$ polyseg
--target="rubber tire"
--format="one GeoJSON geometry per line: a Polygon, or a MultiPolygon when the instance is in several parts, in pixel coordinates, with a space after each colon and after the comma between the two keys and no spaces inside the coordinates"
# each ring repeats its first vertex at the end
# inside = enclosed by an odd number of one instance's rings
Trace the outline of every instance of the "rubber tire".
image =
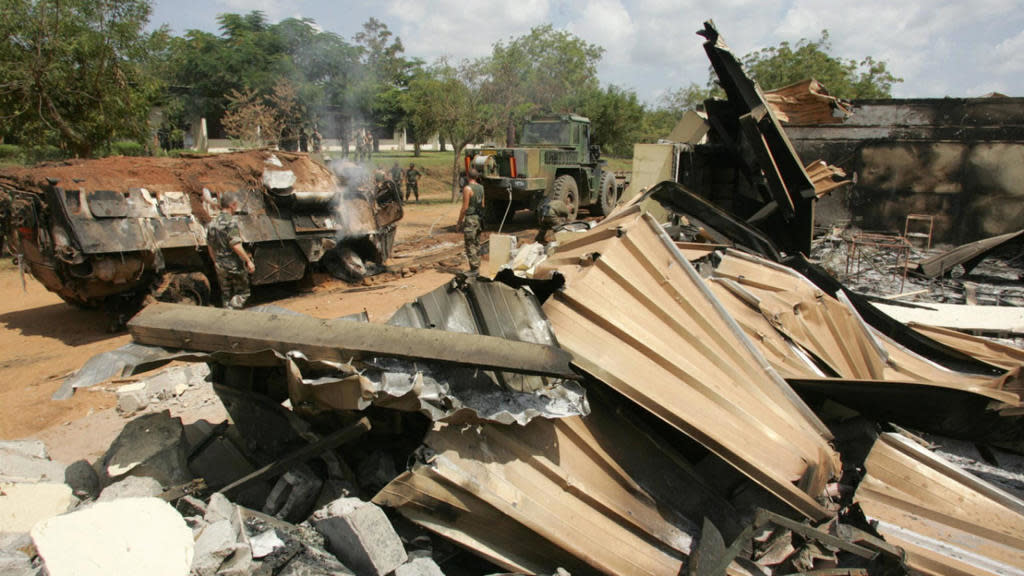
{"type": "MultiPolygon", "coordinates": [[[[497,230],[502,221],[509,203],[509,200],[500,200],[491,198],[487,200],[484,210],[483,226],[485,230],[497,230]]],[[[508,211],[508,215],[506,219],[506,225],[513,219],[515,212],[514,207],[508,211]]]]}
{"type": "Polygon", "coordinates": [[[569,214],[567,218],[567,222],[571,222],[577,220],[579,205],[579,199],[578,186],[575,179],[570,174],[563,174],[555,179],[552,187],[551,198],[561,200],[569,209],[569,214]]]}
{"type": "Polygon", "coordinates": [[[595,214],[603,216],[608,215],[614,208],[618,200],[614,174],[603,170],[600,182],[598,201],[594,206],[595,214]]]}

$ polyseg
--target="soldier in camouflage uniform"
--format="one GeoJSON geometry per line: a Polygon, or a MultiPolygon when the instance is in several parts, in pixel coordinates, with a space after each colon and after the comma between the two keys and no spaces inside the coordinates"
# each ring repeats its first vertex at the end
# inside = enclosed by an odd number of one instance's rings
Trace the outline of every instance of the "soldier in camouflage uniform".
{"type": "Polygon", "coordinates": [[[226,193],[221,196],[222,211],[207,225],[207,245],[210,256],[214,263],[221,292],[222,303],[226,308],[241,309],[250,295],[250,282],[249,275],[255,271],[254,263],[242,244],[238,223],[234,216],[239,207],[238,196],[232,193],[226,193]]]}
{"type": "Polygon", "coordinates": [[[477,181],[479,175],[476,169],[471,168],[467,174],[467,184],[462,188],[463,200],[457,226],[464,233],[465,249],[471,273],[477,273],[480,265],[479,245],[484,205],[484,189],[477,181]]]}
{"type": "Polygon", "coordinates": [[[541,209],[540,227],[536,236],[534,242],[545,243],[548,231],[553,229],[566,223],[570,214],[568,206],[561,199],[548,198],[542,206],[541,209]]]}
{"type": "Polygon", "coordinates": [[[398,162],[396,160],[390,170],[391,180],[394,181],[400,194],[401,192],[403,172],[398,162]]]}
{"type": "Polygon", "coordinates": [[[418,179],[421,174],[415,167],[414,163],[410,163],[408,169],[405,174],[406,180],[406,197],[405,195],[406,202],[414,193],[417,204],[419,199],[418,194],[418,179]]]}

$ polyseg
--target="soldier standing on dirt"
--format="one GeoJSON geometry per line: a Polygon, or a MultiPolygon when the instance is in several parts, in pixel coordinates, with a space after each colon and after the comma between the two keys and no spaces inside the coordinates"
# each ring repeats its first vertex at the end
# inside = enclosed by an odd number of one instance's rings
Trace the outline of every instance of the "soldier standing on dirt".
{"type": "Polygon", "coordinates": [[[391,178],[396,185],[400,193],[402,185],[402,174],[403,172],[397,160],[396,160],[390,170],[391,178]]]}
{"type": "Polygon", "coordinates": [[[470,168],[467,174],[467,184],[462,188],[463,201],[456,228],[463,231],[467,258],[469,262],[471,273],[477,273],[480,265],[479,244],[484,204],[484,188],[476,182],[479,175],[475,168],[470,168]]]}
{"type": "Polygon", "coordinates": [[[536,236],[534,242],[545,243],[548,231],[563,225],[567,222],[570,213],[568,208],[562,200],[555,198],[548,198],[541,207],[540,227],[536,236]]]}
{"type": "Polygon", "coordinates": [[[419,199],[418,192],[418,177],[422,174],[416,170],[414,163],[410,163],[405,175],[406,179],[406,194],[405,198],[407,202],[412,194],[416,195],[415,196],[417,204],[419,199]]]}
{"type": "Polygon", "coordinates": [[[250,294],[250,282],[249,275],[255,271],[255,264],[244,248],[235,214],[239,207],[238,193],[226,192],[221,197],[222,211],[207,225],[207,245],[210,256],[214,263],[221,292],[223,306],[234,309],[242,309],[250,294]]]}

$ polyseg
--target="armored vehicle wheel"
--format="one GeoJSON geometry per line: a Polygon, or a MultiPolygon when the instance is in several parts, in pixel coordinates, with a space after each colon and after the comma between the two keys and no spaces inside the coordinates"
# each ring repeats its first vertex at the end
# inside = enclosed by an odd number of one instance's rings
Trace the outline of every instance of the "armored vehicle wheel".
{"type": "Polygon", "coordinates": [[[574,178],[568,174],[564,174],[556,179],[552,187],[551,195],[552,199],[557,199],[562,201],[569,209],[568,221],[574,221],[577,219],[579,204],[578,186],[574,178]]]}
{"type": "Polygon", "coordinates": [[[598,202],[594,206],[595,210],[598,215],[608,215],[614,208],[618,200],[614,174],[610,172],[604,171],[601,177],[598,202]]]}

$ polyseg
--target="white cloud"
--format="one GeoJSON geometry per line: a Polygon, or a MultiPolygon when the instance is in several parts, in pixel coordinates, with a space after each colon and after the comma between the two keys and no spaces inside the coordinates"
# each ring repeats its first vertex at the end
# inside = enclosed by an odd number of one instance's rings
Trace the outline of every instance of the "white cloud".
{"type": "Polygon", "coordinates": [[[635,41],[635,30],[630,14],[620,0],[591,0],[584,5],[579,16],[568,24],[567,29],[584,40],[603,47],[605,51],[602,63],[608,66],[622,65],[631,61],[632,48],[635,41]]]}
{"type": "Polygon", "coordinates": [[[550,9],[548,0],[518,0],[514,2],[497,2],[482,4],[473,4],[458,0],[439,0],[427,3],[416,0],[394,0],[380,5],[386,7],[389,24],[396,21],[398,25],[392,29],[402,38],[407,55],[421,57],[430,62],[440,56],[451,56],[457,59],[482,57],[490,53],[491,46],[497,41],[527,33],[532,27],[547,22],[550,9]]]}

